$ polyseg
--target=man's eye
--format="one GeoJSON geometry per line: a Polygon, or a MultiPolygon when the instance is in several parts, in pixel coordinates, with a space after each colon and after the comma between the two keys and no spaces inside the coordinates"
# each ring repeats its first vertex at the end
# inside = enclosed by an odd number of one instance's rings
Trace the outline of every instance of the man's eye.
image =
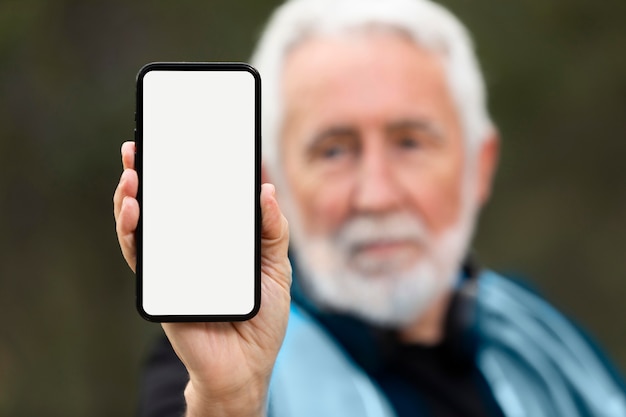
{"type": "Polygon", "coordinates": [[[344,154],[345,154],[346,150],[345,147],[338,146],[334,146],[323,150],[322,155],[323,158],[327,159],[331,159],[336,158],[344,154]]]}
{"type": "Polygon", "coordinates": [[[412,149],[419,148],[421,144],[420,144],[419,140],[416,139],[411,137],[404,137],[399,139],[397,143],[399,147],[406,149],[412,149]]]}

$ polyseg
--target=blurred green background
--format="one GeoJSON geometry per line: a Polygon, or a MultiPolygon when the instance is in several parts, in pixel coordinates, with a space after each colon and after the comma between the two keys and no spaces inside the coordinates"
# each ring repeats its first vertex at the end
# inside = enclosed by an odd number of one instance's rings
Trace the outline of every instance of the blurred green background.
{"type": "MultiPolygon", "coordinates": [[[[246,61],[271,9],[278,1],[173,1],[1,0],[0,5],[0,267],[0,416],[98,416],[134,414],[140,365],[151,340],[161,327],[142,321],[134,309],[134,281],[119,252],[114,230],[111,198],[121,170],[118,151],[122,141],[132,138],[135,74],[142,65],[151,61],[246,61]]],[[[444,0],[473,31],[490,91],[491,110],[503,136],[503,153],[494,196],[483,215],[475,247],[483,264],[526,277],[559,307],[591,331],[624,371],[626,367],[626,325],[623,299],[626,292],[626,163],[626,1],[532,0],[509,2],[498,0],[444,0]]]]}

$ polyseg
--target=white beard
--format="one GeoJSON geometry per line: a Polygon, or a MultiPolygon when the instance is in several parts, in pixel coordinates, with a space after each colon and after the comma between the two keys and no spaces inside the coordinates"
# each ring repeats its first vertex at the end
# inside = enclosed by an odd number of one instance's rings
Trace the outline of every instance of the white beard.
{"type": "MultiPolygon", "coordinates": [[[[464,187],[463,203],[456,223],[437,236],[430,236],[422,221],[413,215],[401,212],[380,216],[362,215],[351,218],[335,233],[329,236],[310,236],[303,231],[298,216],[289,216],[292,242],[298,256],[302,285],[315,303],[321,308],[354,315],[372,324],[394,328],[405,327],[413,322],[440,296],[454,287],[461,264],[466,254],[473,232],[477,210],[474,204],[469,203],[468,187],[464,187]],[[408,267],[401,259],[382,261],[365,257],[352,256],[356,247],[371,242],[396,241],[408,240],[419,245],[421,252],[418,260],[408,267]]],[[[286,204],[290,209],[294,205],[286,204]]]]}

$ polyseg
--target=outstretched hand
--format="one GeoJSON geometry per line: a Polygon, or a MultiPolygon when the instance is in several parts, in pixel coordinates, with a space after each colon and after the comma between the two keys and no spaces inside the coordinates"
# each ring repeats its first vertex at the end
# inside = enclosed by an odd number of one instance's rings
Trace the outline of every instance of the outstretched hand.
{"type": "MultiPolygon", "coordinates": [[[[163,327],[175,351],[189,372],[190,380],[185,391],[188,417],[209,415],[260,416],[265,414],[265,405],[271,372],[285,333],[289,313],[291,274],[291,267],[287,257],[288,239],[288,226],[275,198],[274,185],[263,184],[260,197],[262,214],[261,271],[261,309],[253,319],[244,322],[220,323],[163,323],[163,327]]],[[[138,186],[138,178],[134,166],[135,142],[127,142],[122,145],[122,161],[124,169],[113,198],[117,235],[123,255],[132,270],[136,268],[136,250],[135,231],[138,222],[140,208],[136,198],[138,186]]]]}

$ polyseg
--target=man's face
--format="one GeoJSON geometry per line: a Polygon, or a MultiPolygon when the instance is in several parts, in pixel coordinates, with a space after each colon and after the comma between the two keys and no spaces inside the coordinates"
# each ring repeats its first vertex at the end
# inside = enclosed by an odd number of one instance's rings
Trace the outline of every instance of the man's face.
{"type": "Polygon", "coordinates": [[[438,57],[400,34],[380,31],[312,38],[296,46],[287,57],[284,69],[283,88],[285,115],[281,139],[281,162],[287,188],[282,196],[292,229],[292,240],[302,266],[305,283],[319,302],[384,324],[399,325],[411,321],[451,284],[467,246],[474,220],[475,205],[467,192],[466,160],[460,120],[448,88],[442,63],[438,57]]]}

